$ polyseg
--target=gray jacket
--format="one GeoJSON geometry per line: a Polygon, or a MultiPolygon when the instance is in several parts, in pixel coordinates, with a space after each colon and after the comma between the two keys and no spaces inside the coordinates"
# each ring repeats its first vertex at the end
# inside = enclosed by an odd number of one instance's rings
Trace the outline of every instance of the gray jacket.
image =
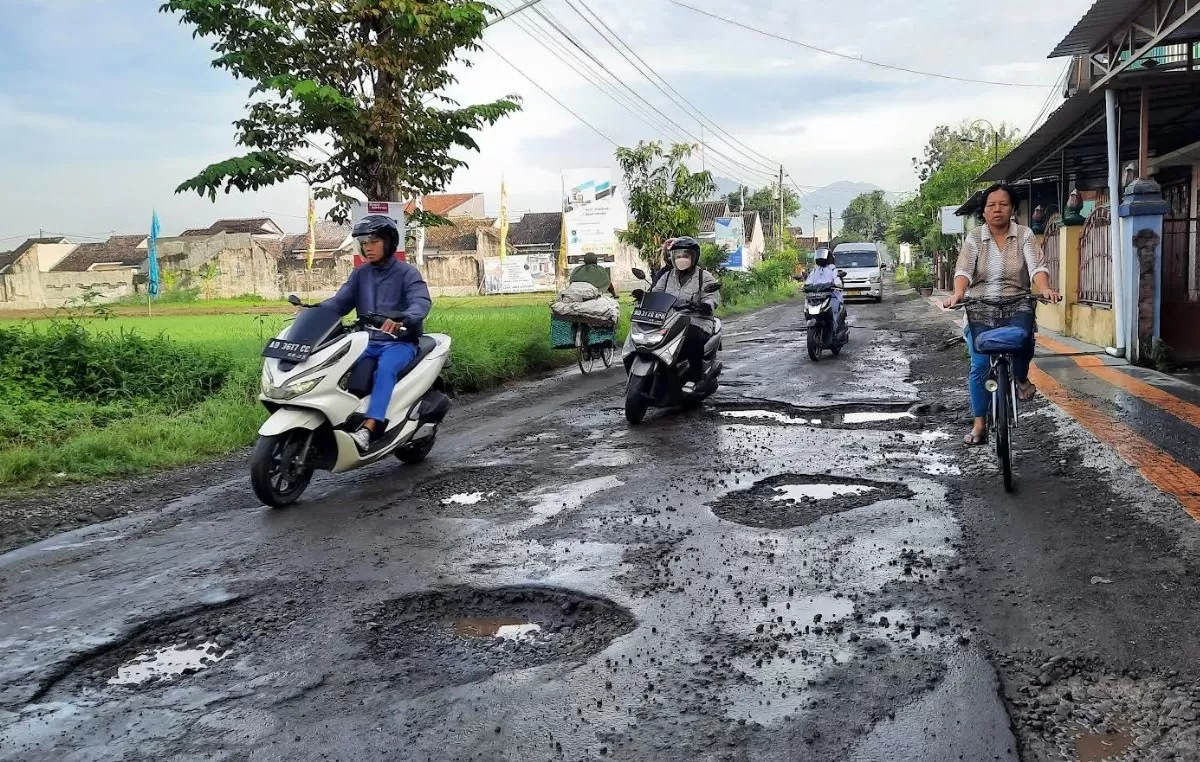
{"type": "MultiPolygon", "coordinates": [[[[703,293],[703,287],[719,282],[715,276],[700,267],[695,268],[689,273],[685,274],[681,283],[679,271],[672,267],[665,275],[661,275],[652,287],[652,292],[665,292],[675,296],[677,300],[710,305],[715,310],[720,304],[720,292],[703,293]]],[[[709,333],[715,330],[714,317],[692,313],[690,317],[691,324],[709,333]]]]}

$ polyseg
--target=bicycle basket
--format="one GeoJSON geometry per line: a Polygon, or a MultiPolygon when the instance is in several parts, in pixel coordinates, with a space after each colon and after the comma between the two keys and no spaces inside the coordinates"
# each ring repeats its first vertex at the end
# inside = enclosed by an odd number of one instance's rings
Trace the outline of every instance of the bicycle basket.
{"type": "Polygon", "coordinates": [[[1012,353],[1027,349],[1032,341],[1032,331],[1023,324],[1033,327],[1033,307],[1027,299],[1006,303],[996,303],[976,302],[966,306],[967,320],[977,351],[989,354],[1012,353]]]}

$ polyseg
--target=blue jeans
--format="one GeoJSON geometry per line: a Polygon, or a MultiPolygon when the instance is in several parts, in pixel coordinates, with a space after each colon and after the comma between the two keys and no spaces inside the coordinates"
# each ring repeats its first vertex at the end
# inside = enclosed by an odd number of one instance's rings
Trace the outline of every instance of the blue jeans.
{"type": "MultiPolygon", "coordinates": [[[[978,417],[985,417],[990,409],[991,395],[984,386],[990,371],[990,356],[977,351],[969,324],[964,329],[964,337],[970,353],[971,368],[969,378],[969,389],[973,416],[978,417]]],[[[1012,372],[1015,380],[1019,385],[1027,382],[1030,363],[1034,353],[1034,344],[1031,340],[1026,352],[1012,354],[1012,372]]],[[[1012,324],[1024,327],[1032,335],[1034,331],[1032,313],[1021,313],[1013,317],[1012,324]]]]}
{"type": "Polygon", "coordinates": [[[363,360],[371,357],[379,358],[366,414],[366,418],[382,422],[387,419],[387,411],[397,378],[402,371],[409,367],[418,354],[418,348],[416,344],[405,341],[370,341],[362,356],[363,360]]]}

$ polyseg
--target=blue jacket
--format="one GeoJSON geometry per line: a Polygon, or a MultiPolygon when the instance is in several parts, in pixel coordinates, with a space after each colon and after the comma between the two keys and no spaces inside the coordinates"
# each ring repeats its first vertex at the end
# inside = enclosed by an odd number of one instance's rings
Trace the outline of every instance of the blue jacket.
{"type": "Polygon", "coordinates": [[[366,263],[354,269],[347,281],[334,296],[322,303],[344,316],[354,309],[360,317],[368,313],[378,313],[392,318],[401,317],[410,331],[403,338],[414,342],[423,332],[423,321],[432,308],[432,300],[426,283],[416,268],[393,258],[380,265],[366,263]]]}

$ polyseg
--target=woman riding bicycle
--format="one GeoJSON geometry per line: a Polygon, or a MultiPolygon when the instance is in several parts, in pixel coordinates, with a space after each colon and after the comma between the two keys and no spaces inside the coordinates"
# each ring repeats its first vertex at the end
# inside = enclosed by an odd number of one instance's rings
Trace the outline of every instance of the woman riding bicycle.
{"type": "MultiPolygon", "coordinates": [[[[956,265],[953,295],[944,304],[950,309],[966,298],[1011,304],[1012,308],[1005,318],[1009,325],[1019,326],[1029,332],[1030,340],[1026,349],[1013,355],[1013,372],[1019,400],[1032,401],[1037,391],[1027,376],[1034,349],[1033,335],[1036,329],[1033,302],[1021,298],[1031,296],[1031,280],[1036,293],[1046,300],[1057,302],[1059,298],[1051,286],[1045,257],[1031,229],[1012,220],[1018,202],[1014,190],[1010,185],[996,184],[987,189],[983,196],[983,216],[985,224],[970,232],[964,239],[956,265]]],[[[977,350],[968,320],[964,333],[971,360],[969,389],[974,420],[973,428],[963,439],[969,447],[986,442],[986,425],[991,396],[984,387],[990,368],[988,356],[977,350]]]]}

